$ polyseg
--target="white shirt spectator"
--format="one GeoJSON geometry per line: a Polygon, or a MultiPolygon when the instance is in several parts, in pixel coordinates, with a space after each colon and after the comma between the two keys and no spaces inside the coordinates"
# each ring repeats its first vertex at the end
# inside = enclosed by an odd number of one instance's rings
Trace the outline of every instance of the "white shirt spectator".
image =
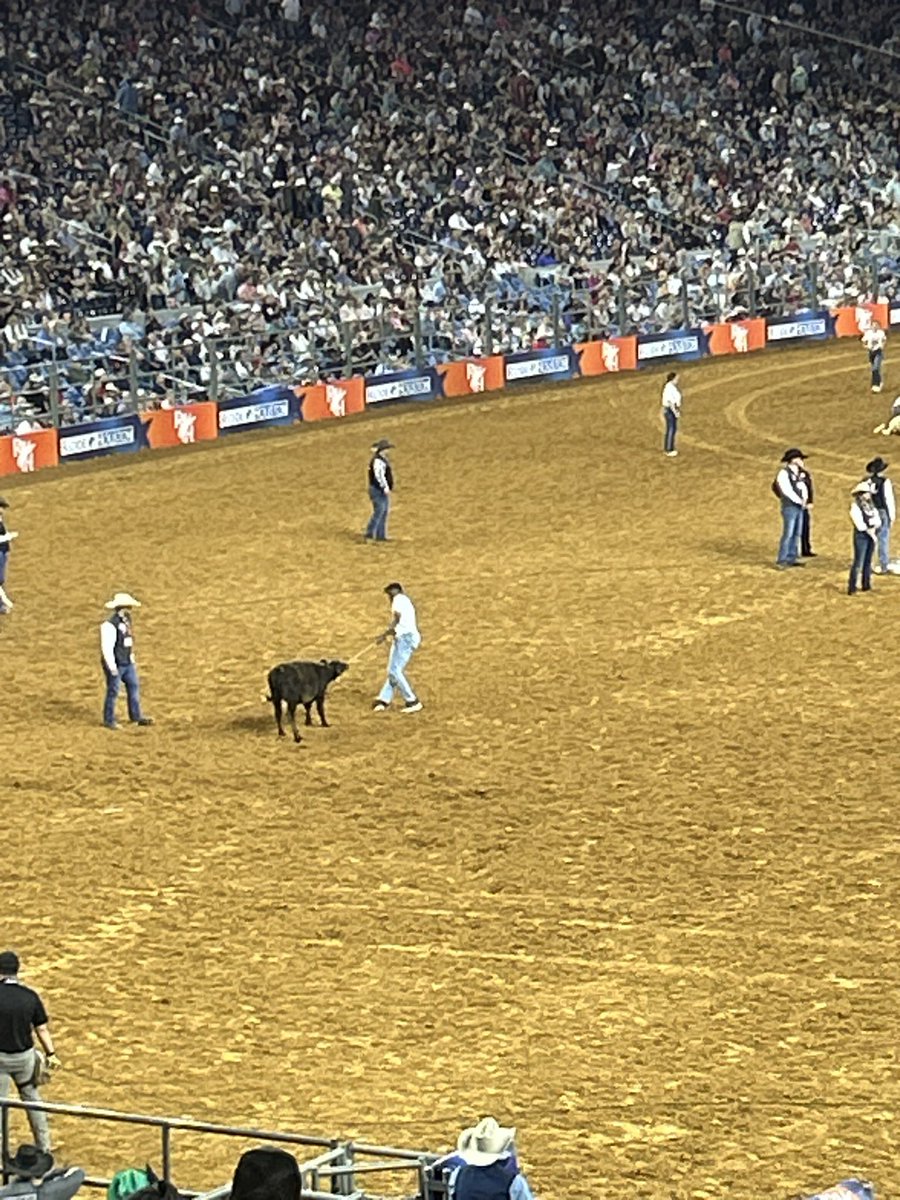
{"type": "Polygon", "coordinates": [[[862,336],[861,340],[866,349],[870,352],[883,350],[886,343],[886,334],[884,330],[880,328],[869,328],[862,336]]]}

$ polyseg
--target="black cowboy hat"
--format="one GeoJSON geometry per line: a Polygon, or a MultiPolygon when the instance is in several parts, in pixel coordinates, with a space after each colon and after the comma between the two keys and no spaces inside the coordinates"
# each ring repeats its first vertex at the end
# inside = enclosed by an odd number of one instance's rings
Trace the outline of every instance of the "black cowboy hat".
{"type": "Polygon", "coordinates": [[[10,507],[9,503],[4,497],[0,496],[0,508],[6,508],[10,507]]]}
{"type": "Polygon", "coordinates": [[[4,1157],[4,1166],[7,1171],[21,1177],[30,1178],[37,1178],[41,1177],[51,1170],[54,1160],[50,1152],[41,1150],[33,1144],[23,1144],[18,1147],[15,1157],[4,1157]]]}
{"type": "Polygon", "coordinates": [[[372,449],[376,451],[380,451],[392,448],[395,448],[393,443],[386,439],[380,439],[372,444],[372,449]]]}
{"type": "Polygon", "coordinates": [[[879,456],[872,460],[867,464],[865,469],[867,474],[878,474],[888,469],[889,465],[884,459],[879,456]]]}
{"type": "Polygon", "coordinates": [[[797,458],[805,459],[807,457],[802,450],[795,448],[788,448],[782,456],[781,462],[787,463],[797,458]]]}

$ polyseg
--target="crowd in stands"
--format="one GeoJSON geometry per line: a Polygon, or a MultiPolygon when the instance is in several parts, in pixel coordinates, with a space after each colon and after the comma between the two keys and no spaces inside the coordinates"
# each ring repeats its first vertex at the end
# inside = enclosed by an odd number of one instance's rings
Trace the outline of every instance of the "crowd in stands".
{"type": "Polygon", "coordinates": [[[63,420],[204,394],[211,388],[247,389],[281,372],[300,381],[342,372],[348,361],[375,370],[405,365],[417,348],[430,359],[527,347],[553,336],[561,321],[573,338],[667,327],[751,311],[770,312],[894,293],[900,268],[900,35],[894,0],[773,0],[758,14],[709,0],[600,0],[589,15],[564,0],[471,0],[326,3],[314,0],[207,0],[207,4],[116,0],[9,0],[0,40],[0,396],[18,397],[11,419],[46,419],[49,364],[54,361],[63,420]],[[835,40],[799,31],[806,24],[836,35],[835,40]],[[850,31],[872,50],[841,39],[850,31]]]}

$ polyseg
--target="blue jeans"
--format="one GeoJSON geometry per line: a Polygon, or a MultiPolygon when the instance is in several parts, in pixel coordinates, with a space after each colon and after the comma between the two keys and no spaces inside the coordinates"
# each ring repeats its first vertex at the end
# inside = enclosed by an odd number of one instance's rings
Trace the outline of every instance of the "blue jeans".
{"type": "Polygon", "coordinates": [[[385,704],[390,704],[393,698],[396,687],[405,701],[410,702],[416,700],[416,695],[405,675],[405,669],[421,640],[410,634],[406,634],[394,638],[389,658],[388,669],[388,676],[377,698],[385,704]]]}
{"type": "Polygon", "coordinates": [[[776,560],[778,564],[785,564],[797,561],[799,556],[798,545],[802,527],[803,509],[801,505],[782,500],[781,507],[782,511],[783,529],[776,560]]]}
{"type": "Polygon", "coordinates": [[[9,551],[3,548],[0,552],[0,586],[4,585],[6,578],[7,566],[9,555],[9,551]]]}
{"type": "Polygon", "coordinates": [[[390,507],[390,493],[384,491],[378,487],[370,485],[369,494],[373,508],[373,512],[365,531],[365,537],[377,540],[386,540],[386,528],[388,515],[390,507]]]}
{"type": "Polygon", "coordinates": [[[874,540],[869,533],[854,529],[853,540],[853,560],[850,570],[848,585],[848,593],[852,594],[856,592],[860,576],[862,590],[869,590],[871,586],[871,570],[874,547],[874,540]]]}
{"type": "Polygon", "coordinates": [[[887,572],[890,560],[890,540],[891,522],[886,510],[878,510],[881,518],[881,524],[877,532],[877,544],[879,564],[883,572],[887,572]]]}
{"type": "Polygon", "coordinates": [[[882,368],[884,353],[881,349],[869,353],[869,359],[871,370],[871,380],[872,386],[882,386],[882,368]]]}
{"type": "Polygon", "coordinates": [[[111,673],[104,662],[103,667],[106,684],[106,692],[103,709],[103,720],[105,725],[110,726],[115,723],[115,706],[121,682],[125,684],[129,719],[134,722],[142,718],[139,689],[139,682],[136,667],[133,663],[120,668],[116,673],[111,673]]]}
{"type": "Polygon", "coordinates": [[[675,442],[678,422],[678,418],[674,411],[666,407],[663,411],[665,423],[664,451],[669,452],[675,449],[675,442]]]}

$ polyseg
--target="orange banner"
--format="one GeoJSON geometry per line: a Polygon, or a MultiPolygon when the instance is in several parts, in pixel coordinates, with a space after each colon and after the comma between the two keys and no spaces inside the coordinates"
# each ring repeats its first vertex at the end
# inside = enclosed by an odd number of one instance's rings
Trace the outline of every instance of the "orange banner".
{"type": "Polygon", "coordinates": [[[212,402],[202,402],[172,408],[147,411],[141,414],[146,425],[150,447],[155,448],[174,446],[215,439],[218,435],[217,420],[217,405],[212,402]]]}
{"type": "Polygon", "coordinates": [[[835,333],[837,337],[859,336],[872,326],[873,321],[878,321],[882,328],[888,328],[889,317],[887,304],[875,304],[868,303],[854,307],[845,306],[832,310],[832,314],[835,319],[835,333]]]}
{"type": "Polygon", "coordinates": [[[635,336],[626,336],[575,344],[574,348],[578,357],[580,375],[584,377],[637,369],[637,341],[635,336]]]}
{"type": "Polygon", "coordinates": [[[312,421],[342,417],[363,411],[365,407],[364,379],[360,375],[347,380],[334,380],[304,387],[293,388],[300,401],[301,417],[303,421],[312,421]]]}
{"type": "Polygon", "coordinates": [[[44,467],[57,465],[59,461],[57,431],[53,429],[0,437],[0,475],[28,473],[44,467]]]}
{"type": "Polygon", "coordinates": [[[482,358],[464,360],[439,364],[436,369],[443,382],[443,395],[450,397],[466,396],[501,389],[505,386],[504,375],[504,363],[501,355],[482,358]]]}
{"type": "Polygon", "coordinates": [[[702,326],[709,339],[709,354],[719,355],[749,352],[765,348],[766,344],[766,324],[764,318],[750,318],[736,321],[706,325],[702,326]]]}

